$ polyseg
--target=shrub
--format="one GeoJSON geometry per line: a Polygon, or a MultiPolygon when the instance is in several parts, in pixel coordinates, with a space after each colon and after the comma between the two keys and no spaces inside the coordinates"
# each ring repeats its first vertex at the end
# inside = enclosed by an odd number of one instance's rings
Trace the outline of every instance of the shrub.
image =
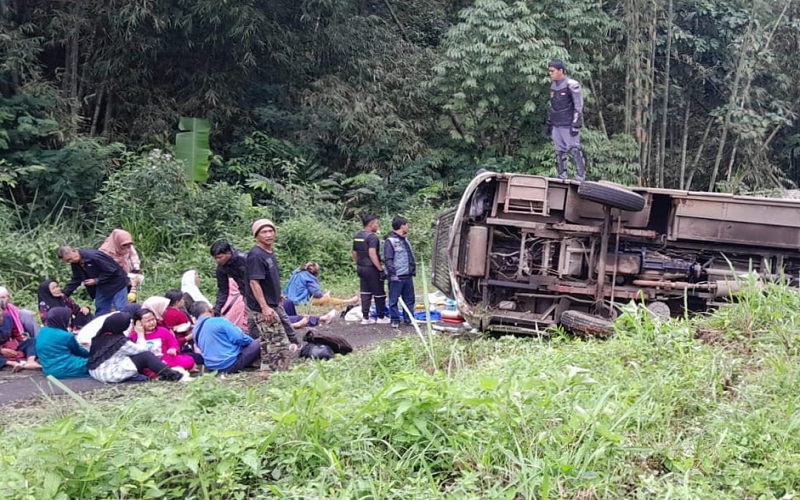
{"type": "Polygon", "coordinates": [[[146,156],[127,156],[125,166],[110,176],[97,199],[102,224],[107,232],[114,228],[123,228],[131,232],[136,246],[145,256],[174,248],[179,240],[186,238],[197,238],[207,243],[233,232],[241,231],[246,224],[244,220],[246,200],[237,188],[223,183],[208,185],[195,185],[189,182],[182,164],[170,155],[154,149],[146,156]]]}

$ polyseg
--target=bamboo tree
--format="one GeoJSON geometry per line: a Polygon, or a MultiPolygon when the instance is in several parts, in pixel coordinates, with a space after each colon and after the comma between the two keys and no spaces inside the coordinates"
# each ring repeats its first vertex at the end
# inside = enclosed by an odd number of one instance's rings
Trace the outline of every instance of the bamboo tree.
{"type": "Polygon", "coordinates": [[[673,0],[669,0],[667,16],[666,15],[667,27],[667,32],[666,51],[664,59],[664,79],[663,92],[662,119],[659,149],[659,158],[657,170],[657,184],[659,188],[664,188],[664,177],[666,150],[666,139],[668,123],[669,109],[670,70],[672,39],[673,23],[673,14],[674,10],[673,0]]]}

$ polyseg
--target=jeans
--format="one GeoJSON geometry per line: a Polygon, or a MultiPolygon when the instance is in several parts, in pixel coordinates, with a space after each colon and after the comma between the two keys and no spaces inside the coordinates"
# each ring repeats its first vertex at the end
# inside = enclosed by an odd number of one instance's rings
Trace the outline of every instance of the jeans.
{"type": "Polygon", "coordinates": [[[98,289],[95,296],[96,316],[98,316],[112,312],[111,307],[113,306],[117,311],[121,311],[128,305],[127,295],[128,293],[127,288],[123,287],[113,295],[106,295],[98,289]]]}
{"type": "MultiPolygon", "coordinates": [[[[391,324],[399,324],[400,320],[400,314],[399,310],[398,299],[402,297],[403,301],[413,316],[416,298],[415,295],[413,281],[413,277],[408,276],[398,277],[397,281],[389,280],[389,307],[391,324]]],[[[406,315],[405,324],[411,324],[411,319],[406,315]]]]}
{"type": "Polygon", "coordinates": [[[244,347],[232,365],[226,369],[220,371],[227,373],[237,373],[253,364],[256,361],[260,359],[261,355],[260,341],[256,340],[244,347]]]}

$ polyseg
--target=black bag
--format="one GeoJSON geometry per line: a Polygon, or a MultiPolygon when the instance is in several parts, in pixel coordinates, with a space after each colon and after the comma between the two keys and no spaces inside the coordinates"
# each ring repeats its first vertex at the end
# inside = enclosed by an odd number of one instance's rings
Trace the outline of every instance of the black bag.
{"type": "Polygon", "coordinates": [[[299,357],[303,358],[328,360],[333,359],[334,353],[331,348],[325,345],[308,343],[300,350],[299,357]]]}
{"type": "Polygon", "coordinates": [[[303,338],[306,343],[328,346],[335,354],[340,354],[345,355],[350,353],[354,350],[347,340],[343,337],[335,334],[317,333],[312,330],[308,330],[303,338]]]}

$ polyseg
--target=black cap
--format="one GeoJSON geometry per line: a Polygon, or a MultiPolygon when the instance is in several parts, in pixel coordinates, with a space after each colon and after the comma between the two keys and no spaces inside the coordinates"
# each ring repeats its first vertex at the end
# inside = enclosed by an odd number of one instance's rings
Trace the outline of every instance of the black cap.
{"type": "Polygon", "coordinates": [[[548,67],[549,68],[553,67],[552,68],[561,70],[565,70],[565,66],[562,60],[553,60],[549,62],[548,67]]]}

